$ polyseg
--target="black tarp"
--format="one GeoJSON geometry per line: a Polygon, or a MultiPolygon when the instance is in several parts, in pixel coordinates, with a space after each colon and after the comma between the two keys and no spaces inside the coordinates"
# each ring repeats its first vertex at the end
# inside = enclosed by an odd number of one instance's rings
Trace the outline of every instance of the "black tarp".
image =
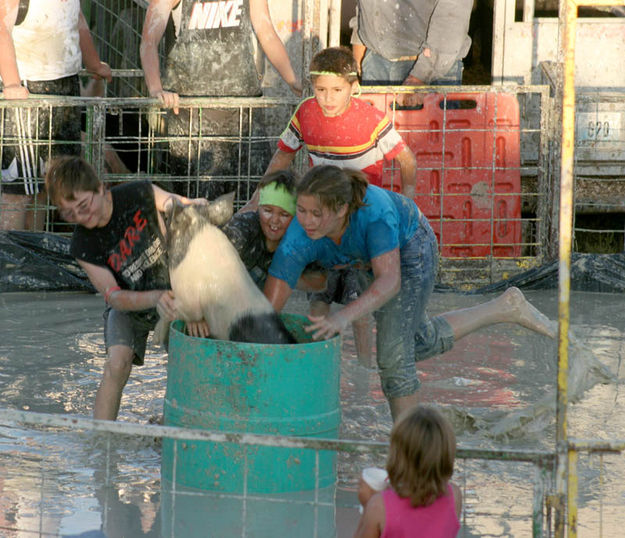
{"type": "MultiPolygon", "coordinates": [[[[70,238],[51,233],[9,231],[0,233],[0,292],[15,291],[95,291],[80,267],[69,254],[70,238]]],[[[611,254],[587,254],[573,253],[571,261],[571,290],[617,293],[625,291],[625,253],[611,254]]],[[[502,291],[511,286],[515,286],[525,290],[538,289],[553,289],[558,287],[558,261],[554,261],[515,275],[507,279],[465,293],[478,294],[502,291]]],[[[437,287],[437,291],[460,291],[452,288],[443,286],[437,287]]]]}
{"type": "Polygon", "coordinates": [[[0,292],[31,291],[95,291],[85,274],[75,260],[69,254],[70,238],[56,234],[39,232],[3,231],[0,235],[0,292]]]}
{"type": "MultiPolygon", "coordinates": [[[[625,291],[625,253],[609,254],[595,254],[573,253],[571,257],[570,284],[572,290],[597,292],[618,293],[625,291]]],[[[520,273],[505,280],[481,287],[470,293],[486,293],[500,291],[512,286],[527,290],[538,289],[554,289],[558,287],[559,262],[557,260],[520,273]]]]}

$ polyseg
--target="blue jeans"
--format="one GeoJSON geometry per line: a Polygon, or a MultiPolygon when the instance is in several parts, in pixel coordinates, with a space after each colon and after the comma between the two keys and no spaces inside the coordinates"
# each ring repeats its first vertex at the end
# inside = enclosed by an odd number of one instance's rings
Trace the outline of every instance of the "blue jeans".
{"type": "Polygon", "coordinates": [[[399,293],[374,313],[377,324],[377,359],[382,389],[387,399],[391,399],[415,394],[420,384],[417,375],[415,361],[420,361],[452,349],[454,341],[452,328],[444,318],[440,317],[429,318],[426,312],[427,304],[433,291],[438,265],[438,250],[436,238],[426,218],[422,215],[419,228],[411,239],[400,251],[401,269],[401,287],[399,293]]]}
{"type": "MultiPolygon", "coordinates": [[[[415,63],[415,60],[399,61],[390,61],[379,55],[369,50],[368,49],[362,62],[362,85],[401,85],[410,73],[415,63]]],[[[463,65],[462,60],[458,60],[445,75],[437,79],[431,81],[429,85],[461,85],[462,81],[463,65]]]]}

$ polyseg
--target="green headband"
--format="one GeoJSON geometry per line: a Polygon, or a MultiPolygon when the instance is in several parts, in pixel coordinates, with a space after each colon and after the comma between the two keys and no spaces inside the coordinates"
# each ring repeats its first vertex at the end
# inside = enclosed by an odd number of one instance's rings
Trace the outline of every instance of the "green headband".
{"type": "Polygon", "coordinates": [[[310,71],[309,74],[312,75],[319,76],[323,75],[332,76],[342,77],[353,76],[357,76],[357,72],[350,72],[346,74],[339,73],[330,71],[310,71]]]}
{"type": "Polygon", "coordinates": [[[295,216],[296,204],[296,199],[295,195],[291,194],[284,185],[279,185],[275,181],[261,188],[258,205],[273,205],[281,208],[290,214],[295,216]]]}

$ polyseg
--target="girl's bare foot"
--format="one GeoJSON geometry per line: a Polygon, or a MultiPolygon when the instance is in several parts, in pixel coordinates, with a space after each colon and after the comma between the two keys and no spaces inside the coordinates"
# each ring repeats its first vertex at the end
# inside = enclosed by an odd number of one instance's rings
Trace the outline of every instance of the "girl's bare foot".
{"type": "Polygon", "coordinates": [[[527,301],[521,290],[515,287],[511,287],[504,292],[501,296],[496,299],[500,303],[501,309],[501,322],[517,323],[529,329],[552,338],[556,338],[557,334],[557,323],[546,316],[527,301]]]}

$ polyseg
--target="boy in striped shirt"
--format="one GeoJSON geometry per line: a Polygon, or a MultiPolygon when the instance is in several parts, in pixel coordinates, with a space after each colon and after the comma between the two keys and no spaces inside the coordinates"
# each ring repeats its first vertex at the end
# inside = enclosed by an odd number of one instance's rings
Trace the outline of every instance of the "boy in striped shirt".
{"type": "Polygon", "coordinates": [[[299,150],[305,145],[309,154],[311,166],[326,164],[361,170],[366,174],[371,184],[382,186],[382,173],[384,160],[397,160],[401,172],[402,194],[414,199],[416,180],[416,158],[385,115],[369,103],[354,96],[359,90],[356,63],[350,50],[344,47],[331,47],[316,54],[309,67],[314,96],[302,101],[293,115],[289,124],[283,133],[266,173],[288,168],[299,150]]]}

